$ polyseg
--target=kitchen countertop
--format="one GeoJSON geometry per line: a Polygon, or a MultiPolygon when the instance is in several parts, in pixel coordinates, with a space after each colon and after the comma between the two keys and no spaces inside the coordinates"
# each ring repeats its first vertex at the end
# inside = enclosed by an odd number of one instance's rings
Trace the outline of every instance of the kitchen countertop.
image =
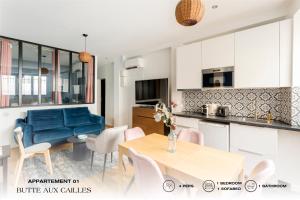
{"type": "Polygon", "coordinates": [[[300,131],[300,127],[298,126],[294,126],[278,121],[274,120],[270,123],[267,123],[267,121],[262,119],[255,120],[254,118],[237,117],[233,116],[224,117],[214,116],[207,116],[200,113],[192,112],[178,112],[176,113],[172,113],[176,116],[179,116],[184,117],[201,119],[201,120],[214,122],[223,123],[235,123],[245,125],[260,127],[265,127],[270,128],[287,130],[296,131],[300,131]]]}

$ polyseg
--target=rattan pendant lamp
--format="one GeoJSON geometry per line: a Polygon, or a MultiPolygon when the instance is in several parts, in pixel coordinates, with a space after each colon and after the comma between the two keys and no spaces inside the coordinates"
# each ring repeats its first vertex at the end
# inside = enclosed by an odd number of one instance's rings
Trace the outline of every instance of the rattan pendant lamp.
{"type": "Polygon", "coordinates": [[[91,58],[91,54],[86,51],[86,40],[88,36],[88,34],[82,34],[82,35],[85,39],[85,48],[84,52],[80,52],[79,56],[79,60],[82,62],[87,63],[91,60],[92,56],[91,58]]]}
{"type": "Polygon", "coordinates": [[[177,5],[175,13],[177,22],[182,25],[185,26],[192,26],[198,23],[203,18],[204,14],[204,9],[205,11],[203,0],[181,0],[177,5]]]}

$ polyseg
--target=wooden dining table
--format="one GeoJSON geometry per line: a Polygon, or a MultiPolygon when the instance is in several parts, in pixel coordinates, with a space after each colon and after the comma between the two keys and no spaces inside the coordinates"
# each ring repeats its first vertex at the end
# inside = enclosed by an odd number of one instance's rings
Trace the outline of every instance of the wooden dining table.
{"type": "Polygon", "coordinates": [[[222,181],[228,182],[231,181],[238,181],[240,177],[243,177],[244,161],[244,157],[238,154],[224,151],[183,141],[177,141],[176,153],[171,153],[167,151],[168,143],[168,137],[158,134],[151,134],[144,137],[129,141],[119,144],[119,168],[123,174],[124,172],[123,163],[123,155],[130,157],[128,149],[133,148],[139,153],[143,154],[153,159],[157,163],[164,174],[165,174],[184,181],[185,183],[202,184],[203,181],[210,180],[217,182],[222,181]]]}

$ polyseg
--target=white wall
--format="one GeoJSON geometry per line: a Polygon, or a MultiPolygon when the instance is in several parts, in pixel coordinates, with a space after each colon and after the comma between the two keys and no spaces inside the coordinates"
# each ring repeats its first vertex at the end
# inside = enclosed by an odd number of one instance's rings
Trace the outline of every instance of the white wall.
{"type": "Polygon", "coordinates": [[[124,59],[123,56],[119,56],[114,59],[114,85],[113,89],[114,93],[114,126],[117,126],[122,125],[121,119],[120,115],[121,117],[120,111],[121,113],[120,107],[121,103],[120,94],[120,71],[123,67],[123,63],[124,59]]]}
{"type": "Polygon", "coordinates": [[[297,12],[300,8],[300,1],[298,0],[292,0],[291,4],[290,2],[289,12],[291,16],[297,12]]]}
{"type": "MultiPolygon", "coordinates": [[[[26,116],[27,110],[31,110],[50,109],[60,108],[71,107],[79,107],[86,106],[89,108],[90,112],[94,114],[98,114],[97,109],[97,84],[96,84],[95,85],[95,103],[93,104],[73,105],[67,106],[48,106],[28,107],[10,108],[6,108],[0,109],[0,145],[9,144],[13,146],[15,146],[15,144],[13,138],[13,131],[15,127],[15,122],[17,118],[23,118],[26,116]]],[[[95,59],[95,67],[97,64],[97,56],[95,59]]],[[[95,74],[97,75],[97,67],[95,68],[95,74]]],[[[95,83],[96,83],[96,78],[97,76],[96,77],[95,75],[95,83]]]]}
{"type": "Polygon", "coordinates": [[[116,113],[116,117],[120,117],[119,118],[117,125],[122,125],[126,124],[130,126],[132,125],[132,108],[135,104],[135,81],[138,80],[156,79],[163,78],[169,78],[169,82],[170,84],[171,70],[171,48],[165,48],[157,51],[148,53],[144,55],[140,56],[144,59],[145,67],[131,70],[128,71],[128,75],[126,79],[126,84],[124,87],[120,86],[120,71],[123,70],[123,59],[119,58],[115,63],[115,76],[118,75],[118,77],[115,77],[115,83],[117,86],[115,93],[118,93],[119,97],[119,101],[115,103],[117,103],[119,107],[119,113],[116,113]]]}
{"type": "Polygon", "coordinates": [[[105,108],[105,120],[107,125],[109,125],[113,126],[114,124],[114,103],[113,105],[114,99],[114,67],[113,63],[109,63],[99,66],[98,73],[98,82],[99,94],[98,103],[99,113],[101,113],[101,98],[100,100],[101,94],[101,79],[105,79],[106,81],[106,88],[105,86],[106,91],[106,95],[105,99],[106,103],[105,108]]]}

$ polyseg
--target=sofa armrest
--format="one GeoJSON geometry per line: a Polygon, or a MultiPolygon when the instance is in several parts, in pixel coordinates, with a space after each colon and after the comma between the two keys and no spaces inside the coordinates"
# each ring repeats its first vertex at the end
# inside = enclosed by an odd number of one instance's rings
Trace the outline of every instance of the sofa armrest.
{"type": "Polygon", "coordinates": [[[90,114],[90,120],[95,123],[102,124],[104,125],[105,123],[104,117],[103,116],[93,115],[95,114],[90,114]]]}
{"type": "Polygon", "coordinates": [[[91,114],[90,117],[91,122],[98,124],[102,125],[101,126],[100,134],[105,128],[105,120],[103,116],[95,115],[91,114]]]}
{"type": "Polygon", "coordinates": [[[17,119],[16,122],[16,128],[19,127],[21,127],[23,132],[23,140],[22,138],[23,144],[25,148],[30,146],[33,145],[33,141],[32,140],[33,136],[32,129],[33,131],[32,125],[27,124],[24,119],[17,119]]]}

